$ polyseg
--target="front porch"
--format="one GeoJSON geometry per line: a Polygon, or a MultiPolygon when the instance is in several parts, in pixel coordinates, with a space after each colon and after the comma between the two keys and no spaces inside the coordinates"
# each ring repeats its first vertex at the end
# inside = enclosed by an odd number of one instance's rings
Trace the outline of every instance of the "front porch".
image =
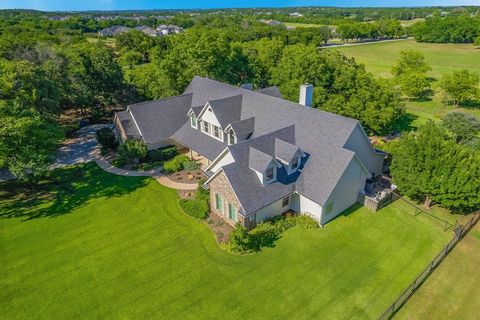
{"type": "Polygon", "coordinates": [[[190,159],[195,161],[200,164],[200,167],[204,172],[209,165],[210,165],[211,161],[199,153],[193,150],[186,147],[185,147],[177,149],[179,154],[187,155],[190,159]]]}

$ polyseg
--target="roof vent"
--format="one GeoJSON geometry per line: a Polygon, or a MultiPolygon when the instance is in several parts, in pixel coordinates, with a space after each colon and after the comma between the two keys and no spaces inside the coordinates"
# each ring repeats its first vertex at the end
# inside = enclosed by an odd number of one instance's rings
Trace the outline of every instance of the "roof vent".
{"type": "Polygon", "coordinates": [[[313,103],[313,85],[309,84],[304,84],[300,86],[300,91],[299,104],[309,107],[312,107],[313,103]]]}

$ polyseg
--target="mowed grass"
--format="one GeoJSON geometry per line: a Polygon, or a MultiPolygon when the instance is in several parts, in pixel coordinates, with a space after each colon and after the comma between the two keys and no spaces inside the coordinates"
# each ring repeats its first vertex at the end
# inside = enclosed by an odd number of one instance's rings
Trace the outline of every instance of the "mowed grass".
{"type": "Polygon", "coordinates": [[[426,281],[417,292],[398,313],[394,319],[478,319],[479,315],[480,301],[480,274],[477,269],[480,264],[480,224],[477,225],[457,246],[430,277],[426,281]]]}
{"type": "MultiPolygon", "coordinates": [[[[432,66],[432,70],[428,75],[438,80],[444,73],[449,73],[455,70],[467,69],[480,75],[480,49],[475,48],[472,44],[443,44],[419,43],[412,40],[388,42],[354,46],[335,48],[346,55],[354,58],[358,62],[364,64],[367,70],[377,76],[387,78],[392,78],[391,70],[397,61],[402,50],[407,50],[412,49],[421,51],[425,56],[428,63],[432,66]]],[[[433,87],[436,93],[430,101],[412,101],[407,103],[407,109],[412,115],[412,126],[417,126],[431,120],[439,120],[446,114],[453,111],[466,112],[471,114],[480,118],[480,108],[471,107],[469,108],[455,108],[443,105],[437,88],[433,87]]]]}
{"type": "Polygon", "coordinates": [[[293,228],[284,233],[273,248],[268,248],[259,253],[245,256],[232,255],[219,248],[209,226],[180,212],[176,190],[165,188],[152,179],[114,176],[91,164],[81,170],[71,169],[57,171],[55,183],[32,189],[0,185],[0,313],[4,319],[59,319],[82,318],[114,319],[123,318],[201,319],[236,319],[248,316],[253,319],[329,319],[350,318],[369,319],[378,317],[384,310],[426,265],[451,237],[451,230],[444,232],[442,224],[424,215],[415,216],[408,204],[398,201],[376,213],[372,213],[363,208],[353,208],[320,230],[293,228]]]}

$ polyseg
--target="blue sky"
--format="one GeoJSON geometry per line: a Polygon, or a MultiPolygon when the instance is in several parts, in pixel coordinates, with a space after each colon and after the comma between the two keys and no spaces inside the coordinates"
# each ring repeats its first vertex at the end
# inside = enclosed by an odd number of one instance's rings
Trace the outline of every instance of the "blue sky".
{"type": "Polygon", "coordinates": [[[158,0],[58,0],[0,0],[0,8],[4,9],[9,8],[24,8],[50,11],[61,10],[115,10],[138,9],[170,9],[193,8],[217,8],[240,7],[275,7],[298,6],[342,6],[346,7],[353,6],[386,6],[390,7],[405,6],[428,6],[451,5],[480,5],[480,0],[387,0],[383,1],[377,0],[277,0],[264,0],[260,1],[244,0],[204,0],[198,1],[178,0],[174,1],[158,0]]]}

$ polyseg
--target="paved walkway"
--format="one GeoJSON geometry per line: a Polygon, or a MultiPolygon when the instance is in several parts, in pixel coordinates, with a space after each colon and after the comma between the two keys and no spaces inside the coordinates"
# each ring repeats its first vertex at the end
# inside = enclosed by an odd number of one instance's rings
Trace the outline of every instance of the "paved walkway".
{"type": "Polygon", "coordinates": [[[102,156],[100,154],[98,144],[95,137],[95,133],[98,129],[111,126],[106,124],[89,125],[81,129],[77,132],[75,138],[69,139],[62,144],[53,163],[49,168],[53,169],[71,165],[95,161],[99,167],[108,172],[123,176],[133,176],[153,177],[161,184],[167,187],[180,190],[196,190],[198,183],[180,183],[171,180],[158,169],[146,171],[127,170],[115,167],[102,156]]]}

